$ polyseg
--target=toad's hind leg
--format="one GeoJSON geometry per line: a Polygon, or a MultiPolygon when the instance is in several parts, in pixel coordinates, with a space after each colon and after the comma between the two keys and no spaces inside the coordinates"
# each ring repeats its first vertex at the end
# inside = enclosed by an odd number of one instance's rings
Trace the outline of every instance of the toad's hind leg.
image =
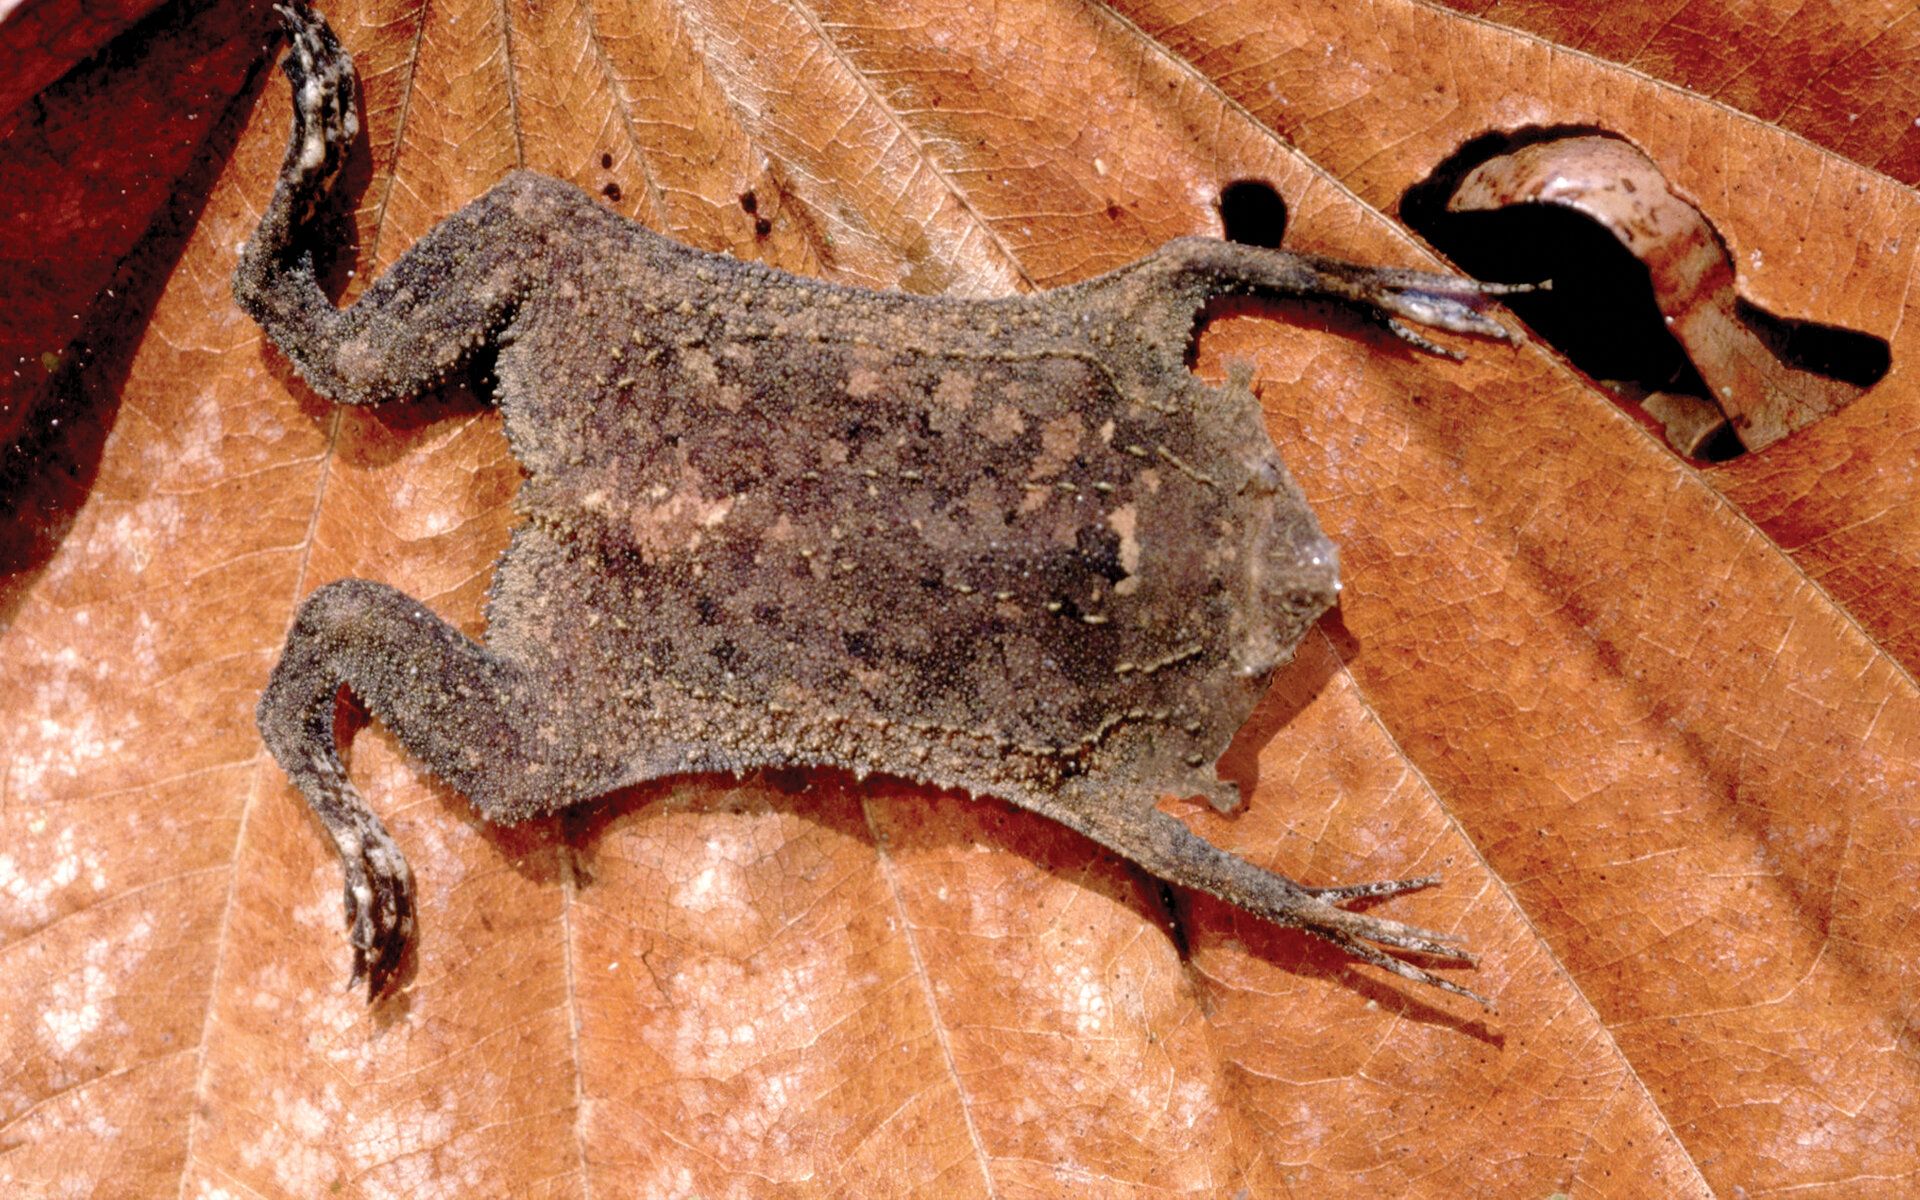
{"type": "Polygon", "coordinates": [[[1433,986],[1493,1008],[1491,1000],[1382,950],[1381,946],[1467,965],[1477,961],[1450,935],[1346,910],[1339,905],[1363,899],[1390,897],[1437,884],[1437,876],[1323,888],[1309,888],[1221,849],[1151,805],[1048,805],[1040,809],[1120,854],[1163,881],[1206,892],[1275,923],[1299,928],[1334,944],[1355,957],[1411,981],[1433,986]]]}
{"type": "Polygon", "coordinates": [[[359,131],[354,64],[323,19],[302,0],[277,6],[292,38],[284,68],[293,88],[293,122],[285,160],[259,224],[242,250],[232,283],[236,300],[317,392],[340,403],[366,404],[418,394],[471,362],[480,347],[495,342],[538,277],[541,240],[528,229],[529,215],[591,203],[556,181],[518,172],[420,238],[350,308],[336,309],[316,276],[312,216],[333,185],[359,131]]]}
{"type": "Polygon", "coordinates": [[[256,714],[266,745],[306,798],[334,841],[345,872],[344,904],[354,955],[352,983],[367,978],[370,1000],[382,993],[399,964],[413,926],[412,875],[396,844],[349,782],[333,734],[334,703],[340,687],[348,687],[408,750],[495,820],[525,817],[552,806],[539,792],[539,781],[552,754],[530,730],[548,727],[519,672],[394,588],[350,578],[320,588],[302,605],[256,714]]]}

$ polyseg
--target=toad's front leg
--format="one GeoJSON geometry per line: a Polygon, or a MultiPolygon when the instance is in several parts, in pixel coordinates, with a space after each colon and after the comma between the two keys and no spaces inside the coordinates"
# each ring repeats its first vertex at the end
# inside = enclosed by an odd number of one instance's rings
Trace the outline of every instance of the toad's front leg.
{"type": "Polygon", "coordinates": [[[371,1000],[387,988],[414,927],[411,873],[397,845],[348,780],[333,733],[334,702],[342,685],[350,689],[405,747],[495,821],[525,818],[579,798],[562,790],[564,747],[544,740],[560,723],[541,719],[542,708],[522,674],[399,591],[377,583],[349,578],[320,588],[303,604],[256,713],[265,742],[330,833],[344,866],[346,919],[354,949],[353,984],[366,977],[371,1000]]]}
{"type": "Polygon", "coordinates": [[[1407,269],[1365,266],[1338,259],[1199,237],[1182,237],[1166,243],[1150,255],[1094,284],[1096,295],[1130,315],[1129,323],[1169,354],[1184,360],[1190,350],[1199,317],[1210,300],[1232,296],[1321,299],[1351,306],[1375,317],[1400,339],[1420,349],[1454,359],[1462,355],[1437,344],[1411,328],[1415,325],[1508,341],[1514,335],[1481,309],[1488,298],[1548,288],[1550,284],[1503,284],[1407,269]]]}

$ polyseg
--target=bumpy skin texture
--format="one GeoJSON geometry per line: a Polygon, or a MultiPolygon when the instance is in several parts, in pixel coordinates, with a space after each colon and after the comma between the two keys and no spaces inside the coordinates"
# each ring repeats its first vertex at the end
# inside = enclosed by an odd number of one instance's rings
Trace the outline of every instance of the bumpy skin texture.
{"type": "Polygon", "coordinates": [[[1393,317],[1497,336],[1501,327],[1467,306],[1478,285],[1206,240],[1181,239],[1129,267],[1071,288],[995,301],[961,301],[839,287],[678,245],[602,208],[570,184],[518,171],[425,236],[349,310],[330,305],[297,235],[357,131],[351,61],[316,13],[288,8],[296,125],[281,179],[235,276],[235,296],[317,391],[341,403],[372,404],[420,392],[491,344],[507,437],[527,471],[521,525],[496,570],[484,646],[471,642],[406,595],[374,582],[342,579],[303,604],[258,712],[264,740],[333,834],[344,865],[355,974],[377,997],[391,980],[412,929],[411,880],[403,857],[347,780],[332,734],[333,701],[342,685],[492,821],[519,821],[637,782],[680,773],[821,765],[904,777],[1014,801],[1072,827],[1164,878],[1320,935],[1401,976],[1463,991],[1367,943],[1470,962],[1446,937],[1335,907],[1428,884],[1429,880],[1308,889],[1217,849],[1153,806],[1169,793],[1238,803],[1214,765],[1279,664],[1337,593],[1336,556],[1274,450],[1249,390],[1200,383],[1184,363],[1208,300],[1231,294],[1335,296],[1393,317]]]}

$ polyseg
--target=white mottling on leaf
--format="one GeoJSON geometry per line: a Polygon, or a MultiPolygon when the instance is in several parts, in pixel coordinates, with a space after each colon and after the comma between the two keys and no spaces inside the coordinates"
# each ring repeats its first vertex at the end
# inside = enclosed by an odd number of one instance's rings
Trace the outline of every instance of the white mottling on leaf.
{"type": "Polygon", "coordinates": [[[331,1085],[320,1094],[318,1101],[305,1095],[290,1095],[278,1086],[271,1091],[270,1118],[253,1130],[253,1136],[240,1148],[241,1161],[250,1168],[269,1168],[276,1182],[291,1195],[324,1195],[343,1175],[343,1165],[329,1152],[320,1148],[337,1136],[344,1109],[331,1085]]]}
{"type": "Polygon", "coordinates": [[[458,1130],[470,1124],[450,1103],[437,1107],[422,1107],[403,1112],[387,1112],[359,1125],[349,1135],[348,1150],[358,1165],[363,1193],[369,1197],[415,1200],[452,1200],[482,1193],[488,1186],[481,1157],[457,1152],[449,1144],[458,1130]]]}
{"type": "Polygon", "coordinates": [[[1066,1000],[1073,1015],[1078,1033],[1083,1036],[1097,1035],[1105,1031],[1111,1015],[1111,1005],[1107,988],[1090,967],[1082,966],[1072,973],[1072,977],[1062,980],[1061,994],[1066,1000]]]}
{"type": "Polygon", "coordinates": [[[143,913],[122,934],[91,939],[85,948],[77,970],[53,982],[48,1001],[40,1014],[41,1036],[51,1051],[61,1057],[73,1055],[89,1037],[106,1026],[110,1006],[120,984],[130,976],[145,957],[154,928],[151,915],[143,913]]]}
{"type": "Polygon", "coordinates": [[[121,509],[105,520],[93,538],[87,540],[76,568],[81,571],[108,570],[114,576],[139,574],[156,562],[165,561],[182,531],[186,520],[186,512],[181,499],[162,494],[121,509]]]}
{"type": "Polygon", "coordinates": [[[89,849],[77,848],[73,828],[64,826],[54,837],[52,863],[38,868],[29,860],[24,863],[13,855],[0,853],[0,894],[6,901],[5,909],[0,912],[0,926],[23,929],[43,925],[53,918],[57,907],[54,900],[65,889],[84,877],[95,894],[104,891],[108,882],[99,858],[89,849]]]}

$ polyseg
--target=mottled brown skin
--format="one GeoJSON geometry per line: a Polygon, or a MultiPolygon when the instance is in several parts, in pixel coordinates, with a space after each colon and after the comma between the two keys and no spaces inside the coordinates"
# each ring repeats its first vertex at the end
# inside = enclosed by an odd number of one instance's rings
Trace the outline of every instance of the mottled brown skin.
{"type": "Polygon", "coordinates": [[[351,309],[335,310],[317,283],[299,229],[357,131],[351,62],[315,13],[288,9],[296,118],[285,169],[235,277],[235,296],[317,391],[341,403],[370,404],[421,392],[491,344],[507,437],[526,470],[524,519],[496,570],[484,644],[475,644],[398,590],[352,578],[320,588],[302,605],[258,712],[264,740],[333,835],[343,861],[355,973],[376,997],[390,981],[412,929],[411,876],[398,849],[346,779],[331,728],[342,685],[491,821],[520,821],[641,781],[693,772],[818,765],[877,772],[1011,800],[1072,827],[1172,883],[1203,889],[1275,921],[1304,928],[1402,976],[1462,991],[1368,943],[1470,962],[1447,938],[1335,906],[1425,885],[1429,880],[1308,889],[1217,849],[1154,807],[1163,795],[1205,795],[1224,810],[1239,800],[1214,766],[1278,666],[1338,591],[1336,556],[1276,453],[1247,388],[1203,384],[1185,366],[1198,318],[1210,298],[1233,293],[1332,296],[1442,327],[1497,334],[1499,327],[1465,305],[1475,284],[1189,238],[1078,287],[994,301],[966,301],[844,288],[682,246],[604,209],[570,184],[519,171],[423,237],[351,309]]]}

